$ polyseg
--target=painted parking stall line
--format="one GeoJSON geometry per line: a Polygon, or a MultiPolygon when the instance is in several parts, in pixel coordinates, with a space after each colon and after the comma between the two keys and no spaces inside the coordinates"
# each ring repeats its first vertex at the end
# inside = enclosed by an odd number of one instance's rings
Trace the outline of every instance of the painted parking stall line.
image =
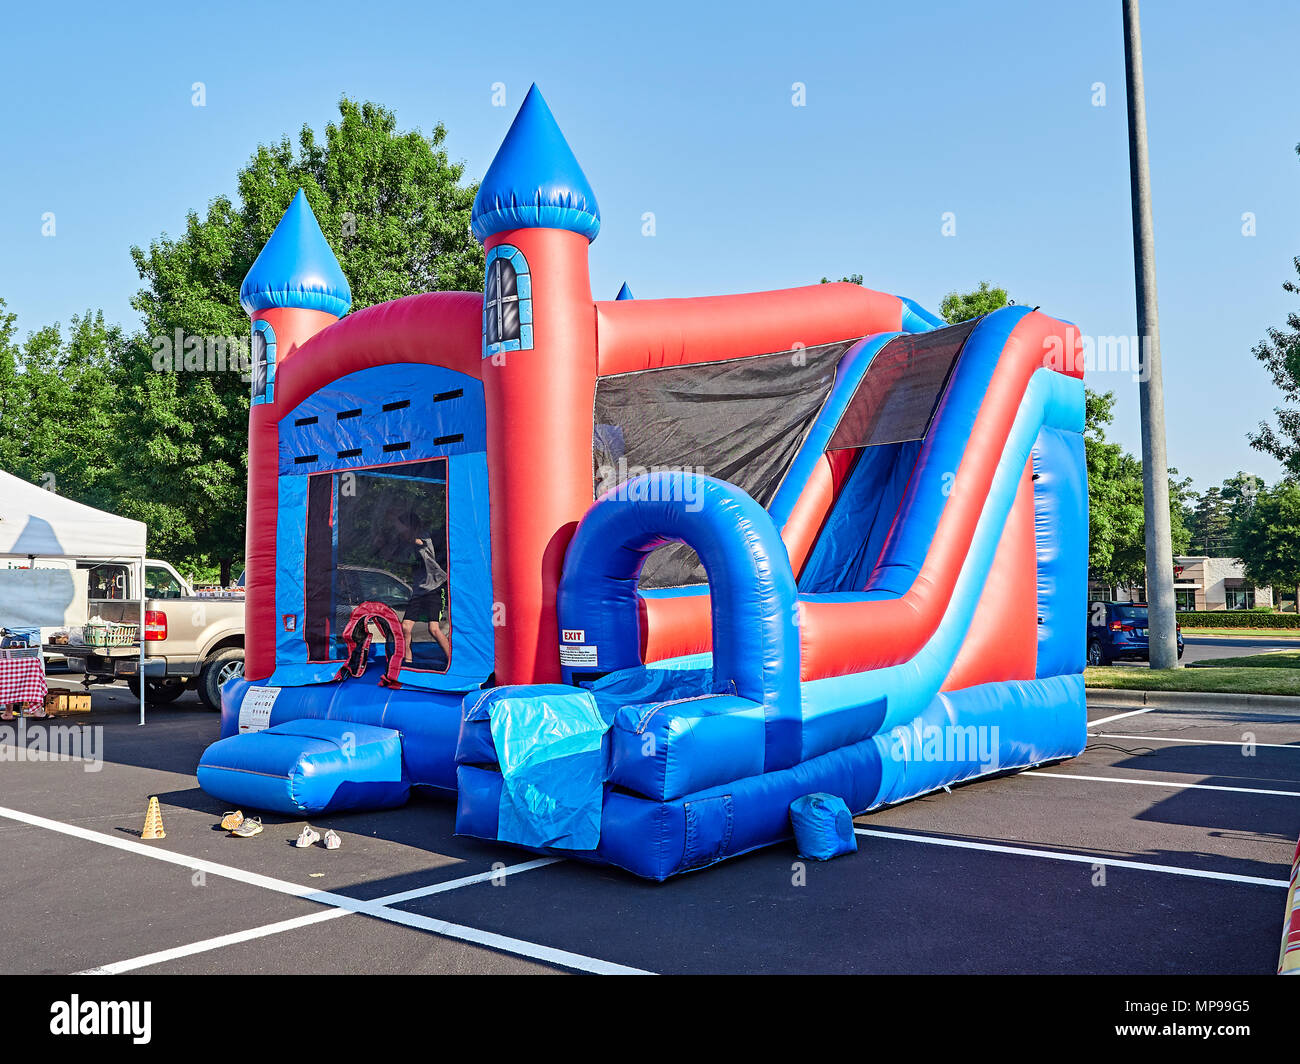
{"type": "Polygon", "coordinates": [[[1139,871],[1257,886],[1287,889],[1290,883],[1283,879],[1272,879],[1206,870],[1191,869],[1125,859],[1006,845],[874,829],[855,828],[855,833],[864,836],[952,848],[1020,856],[1091,865],[1103,865],[1109,868],[1124,868],[1139,871]]]}
{"type": "Polygon", "coordinates": [[[1101,724],[1107,723],[1124,718],[1151,712],[1161,707],[1153,706],[1147,706],[1139,709],[1128,711],[1094,720],[1087,721],[1087,727],[1091,728],[1101,724]]]}
{"type": "Polygon", "coordinates": [[[141,842],[113,837],[99,832],[0,806],[0,817],[178,866],[348,911],[355,912],[524,957],[595,974],[653,974],[641,970],[498,934],[393,909],[374,901],[369,902],[213,862],[146,845],[141,842]]]}
{"type": "MultiPolygon", "coordinates": [[[[173,960],[219,949],[356,914],[356,910],[332,907],[323,911],[219,936],[74,973],[81,975],[101,975],[118,974],[164,963],[173,960]]],[[[449,881],[388,895],[375,900],[375,904],[387,906],[451,891],[536,869],[560,862],[560,858],[543,858],[523,863],[499,868],[449,881]]]]}
{"type": "Polygon", "coordinates": [[[1124,784],[1142,786],[1161,787],[1171,789],[1187,789],[1249,794],[1261,796],[1300,798],[1300,791],[1294,791],[1189,783],[1185,782],[1121,777],[1098,776],[1060,772],[1049,772],[1041,770],[1028,770],[1021,773],[1025,777],[1124,784]]]}
{"type": "Polygon", "coordinates": [[[1089,738],[1129,739],[1142,741],[1161,742],[1179,745],[1219,745],[1233,747],[1250,747],[1256,749],[1276,749],[1300,752],[1300,745],[1292,744],[1248,742],[1244,740],[1213,740],[1176,737],[1143,735],[1124,733],[1089,733],[1089,738]]]}

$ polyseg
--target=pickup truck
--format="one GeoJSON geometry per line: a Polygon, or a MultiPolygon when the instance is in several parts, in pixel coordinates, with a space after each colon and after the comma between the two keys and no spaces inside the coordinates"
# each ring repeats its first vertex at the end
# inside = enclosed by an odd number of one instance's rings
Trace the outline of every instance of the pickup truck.
{"type": "MultiPolygon", "coordinates": [[[[144,678],[146,701],[164,704],[175,700],[187,689],[196,689],[204,705],[215,711],[220,709],[220,687],[232,677],[242,675],[244,659],[244,604],[242,591],[199,595],[168,563],[147,559],[145,571],[144,678]]],[[[80,563],[89,570],[89,618],[138,627],[140,604],[134,585],[134,564],[120,561],[80,563]]],[[[73,671],[85,673],[85,685],[123,681],[138,686],[139,642],[120,646],[44,645],[44,651],[65,655],[73,671]]]]}

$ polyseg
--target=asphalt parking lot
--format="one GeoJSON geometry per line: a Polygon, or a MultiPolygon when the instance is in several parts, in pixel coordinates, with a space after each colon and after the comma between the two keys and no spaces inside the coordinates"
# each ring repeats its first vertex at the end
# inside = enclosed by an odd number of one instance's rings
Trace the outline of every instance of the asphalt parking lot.
{"type": "Polygon", "coordinates": [[[7,973],[481,973],[504,972],[811,973],[1271,973],[1276,964],[1287,878],[1300,823],[1300,710],[1209,705],[1144,707],[1090,705],[1089,749],[1074,761],[961,787],[858,818],[859,853],[824,864],[799,862],[792,846],[777,846],[659,885],[623,873],[454,837],[452,805],[422,798],[397,811],[322,818],[344,838],[340,851],[291,846],[303,822],[268,816],[262,836],[236,840],[216,827],[224,807],[198,790],[192,770],[218,725],[192,695],[154,711],[143,729],[126,689],[97,690],[92,713],[55,721],[98,730],[91,761],[59,759],[15,749],[16,736],[0,752],[0,878],[9,932],[0,938],[0,971],[7,973]],[[146,843],[138,838],[149,795],[160,798],[167,839],[146,843]]]}

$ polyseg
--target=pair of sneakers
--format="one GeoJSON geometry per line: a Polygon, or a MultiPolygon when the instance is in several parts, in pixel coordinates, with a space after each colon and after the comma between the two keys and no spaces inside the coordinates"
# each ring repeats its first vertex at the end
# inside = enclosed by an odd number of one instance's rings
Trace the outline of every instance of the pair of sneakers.
{"type": "Polygon", "coordinates": [[[341,839],[331,828],[326,831],[322,840],[322,836],[309,825],[304,826],[294,844],[297,848],[307,848],[318,842],[322,842],[325,848],[331,850],[338,849],[341,844],[341,839]]]}
{"type": "Polygon", "coordinates": [[[262,833],[263,827],[260,817],[245,818],[240,810],[225,813],[221,822],[221,827],[232,835],[238,837],[250,837],[262,833]]]}

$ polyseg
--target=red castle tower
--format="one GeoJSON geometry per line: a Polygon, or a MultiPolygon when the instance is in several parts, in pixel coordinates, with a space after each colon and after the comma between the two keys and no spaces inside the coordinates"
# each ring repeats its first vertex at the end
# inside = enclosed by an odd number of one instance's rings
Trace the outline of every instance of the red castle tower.
{"type": "Polygon", "coordinates": [[[483,374],[488,422],[501,428],[489,435],[488,452],[491,482],[493,585],[496,602],[496,667],[498,683],[559,679],[555,601],[564,552],[580,518],[592,504],[591,415],[596,375],[595,315],[589,279],[588,248],[601,226],[595,196],[539,90],[531,87],[477,194],[471,223],[487,254],[484,319],[483,374]]]}
{"type": "Polygon", "coordinates": [[[257,680],[269,677],[275,668],[275,547],[278,510],[278,410],[275,404],[276,371],[292,358],[306,341],[344,316],[351,305],[351,289],[310,207],[303,189],[299,189],[241,285],[240,300],[252,323],[253,380],[249,430],[248,491],[246,546],[246,675],[257,680]]]}

